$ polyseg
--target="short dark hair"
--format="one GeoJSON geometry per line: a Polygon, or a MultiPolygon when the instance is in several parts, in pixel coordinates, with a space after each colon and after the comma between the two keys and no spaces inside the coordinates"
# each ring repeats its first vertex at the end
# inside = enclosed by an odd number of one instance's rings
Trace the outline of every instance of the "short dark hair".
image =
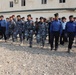
{"type": "Polygon", "coordinates": [[[1,17],[4,17],[2,14],[1,17]]]}
{"type": "Polygon", "coordinates": [[[31,14],[30,14],[28,15],[27,16],[27,17],[31,17],[31,14]]]}
{"type": "Polygon", "coordinates": [[[40,16],[40,20],[45,18],[41,17],[40,16]]]}
{"type": "Polygon", "coordinates": [[[36,19],[38,19],[37,17],[36,19]]]}
{"type": "Polygon", "coordinates": [[[73,18],[76,19],[76,17],[73,18]]]}
{"type": "Polygon", "coordinates": [[[67,18],[63,17],[62,16],[62,20],[67,18]]]}
{"type": "Polygon", "coordinates": [[[9,18],[13,18],[11,15],[9,18]]]}
{"type": "Polygon", "coordinates": [[[25,19],[25,17],[22,17],[22,19],[25,19]]]}
{"type": "Polygon", "coordinates": [[[70,15],[69,18],[73,18],[73,15],[70,15]]]}
{"type": "Polygon", "coordinates": [[[55,18],[56,17],[60,15],[57,13],[54,14],[55,18]]]}
{"type": "Polygon", "coordinates": [[[8,19],[10,18],[5,18],[8,19]]]}
{"type": "Polygon", "coordinates": [[[19,15],[17,15],[17,17],[22,17],[19,15]]]}
{"type": "Polygon", "coordinates": [[[12,15],[13,18],[15,15],[12,15]]]}

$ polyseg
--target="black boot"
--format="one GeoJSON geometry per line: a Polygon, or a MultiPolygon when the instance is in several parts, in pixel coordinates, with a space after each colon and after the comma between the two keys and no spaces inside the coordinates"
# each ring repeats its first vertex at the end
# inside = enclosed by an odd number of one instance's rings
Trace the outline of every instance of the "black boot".
{"type": "Polygon", "coordinates": [[[53,49],[53,47],[51,47],[51,52],[53,49]]]}
{"type": "Polygon", "coordinates": [[[32,48],[31,44],[29,47],[32,48]]]}
{"type": "Polygon", "coordinates": [[[59,50],[58,49],[58,47],[55,47],[55,51],[59,50]]]}
{"type": "Polygon", "coordinates": [[[69,47],[67,53],[70,53],[70,49],[69,47]]]}

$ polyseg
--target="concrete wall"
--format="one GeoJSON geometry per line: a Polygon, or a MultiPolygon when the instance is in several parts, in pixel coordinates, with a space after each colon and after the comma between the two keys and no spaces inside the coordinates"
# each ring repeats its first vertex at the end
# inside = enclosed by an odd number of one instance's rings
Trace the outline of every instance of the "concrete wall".
{"type": "MultiPolygon", "coordinates": [[[[76,11],[72,12],[74,11],[65,11],[67,10],[62,11],[58,10],[60,11],[39,11],[35,12],[37,11],[33,12],[20,12],[10,13],[6,13],[2,14],[6,17],[5,18],[10,16],[14,14],[17,15],[21,15],[23,18],[23,15],[26,19],[27,17],[28,16],[26,15],[31,14],[34,20],[35,20],[36,16],[37,17],[39,18],[41,16],[42,16],[48,19],[50,18],[48,17],[54,17],[54,13],[57,13],[55,12],[59,13],[60,18],[64,16],[68,19],[66,20],[68,20],[69,15],[73,15],[76,16],[76,11]]],[[[1,13],[0,15],[2,15],[1,13]]]]}
{"type": "Polygon", "coordinates": [[[0,0],[0,11],[7,11],[20,10],[25,10],[36,9],[40,9],[53,8],[76,8],[76,0],[66,0],[66,3],[59,3],[59,0],[47,0],[47,4],[41,4],[41,0],[26,0],[26,6],[21,6],[21,0],[18,0],[18,4],[15,4],[14,2],[14,7],[12,8],[9,7],[9,2],[11,1],[15,1],[13,0],[0,0]]]}
{"type": "MultiPolygon", "coordinates": [[[[39,9],[57,9],[62,8],[60,9],[65,8],[76,8],[76,0],[66,0],[66,3],[59,3],[59,0],[47,0],[47,4],[41,4],[41,0],[26,0],[26,6],[21,6],[21,0],[17,0],[19,1],[18,4],[15,4],[14,2],[14,7],[12,8],[9,7],[9,2],[11,1],[15,1],[13,0],[0,0],[0,12],[14,11],[21,10],[19,11],[26,10],[39,9]]],[[[34,11],[20,12],[13,12],[9,13],[11,12],[5,13],[0,13],[1,16],[2,14],[6,17],[5,18],[14,14],[16,15],[20,14],[23,18],[24,15],[26,18],[27,14],[31,14],[34,19],[34,21],[37,16],[39,18],[41,16],[48,18],[50,17],[54,17],[53,14],[57,12],[58,14],[59,12],[60,17],[64,16],[68,18],[70,14],[71,15],[72,15],[76,16],[76,11],[74,10],[49,10],[45,11],[34,11]]]]}

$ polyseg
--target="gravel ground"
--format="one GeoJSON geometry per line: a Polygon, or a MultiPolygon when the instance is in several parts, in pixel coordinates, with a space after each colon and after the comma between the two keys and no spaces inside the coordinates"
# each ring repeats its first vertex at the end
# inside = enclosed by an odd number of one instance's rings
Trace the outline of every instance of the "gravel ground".
{"type": "Polygon", "coordinates": [[[18,44],[13,44],[9,42],[6,43],[2,41],[0,41],[0,75],[76,75],[76,47],[73,47],[73,49],[71,53],[71,54],[66,53],[67,49],[67,44],[65,44],[65,47],[61,46],[59,48],[57,52],[53,51],[50,51],[49,45],[47,43],[44,49],[40,48],[39,45],[36,44],[32,47],[34,48],[30,48],[29,49],[28,44],[23,45],[25,46],[21,46],[18,44]]]}

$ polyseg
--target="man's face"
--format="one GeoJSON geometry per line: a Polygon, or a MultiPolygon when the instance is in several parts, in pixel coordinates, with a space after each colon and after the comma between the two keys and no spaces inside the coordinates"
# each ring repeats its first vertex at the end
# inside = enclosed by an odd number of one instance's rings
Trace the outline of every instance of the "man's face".
{"type": "Polygon", "coordinates": [[[1,20],[5,19],[3,18],[5,17],[1,17],[1,20]]]}
{"type": "Polygon", "coordinates": [[[69,18],[70,21],[74,21],[74,18],[72,17],[69,18]]]}
{"type": "Polygon", "coordinates": [[[23,21],[25,21],[25,18],[23,18],[23,21]]]}
{"type": "Polygon", "coordinates": [[[12,19],[14,18],[10,18],[10,21],[14,20],[12,19]]]}
{"type": "Polygon", "coordinates": [[[57,16],[56,15],[55,20],[58,20],[60,18],[57,16]]]}
{"type": "Polygon", "coordinates": [[[12,18],[15,18],[15,15],[13,15],[12,18]]]}
{"type": "Polygon", "coordinates": [[[39,20],[42,22],[44,22],[44,19],[39,20]]]}
{"type": "Polygon", "coordinates": [[[66,22],[66,19],[61,20],[64,22],[66,22]]]}
{"type": "Polygon", "coordinates": [[[31,17],[29,15],[28,20],[31,20],[31,17]]]}
{"type": "Polygon", "coordinates": [[[35,20],[38,21],[38,19],[35,20]]]}
{"type": "Polygon", "coordinates": [[[53,21],[53,18],[50,18],[50,21],[53,21]]]}
{"type": "Polygon", "coordinates": [[[20,20],[21,18],[22,17],[17,17],[17,20],[20,20]]]}
{"type": "Polygon", "coordinates": [[[9,19],[6,19],[6,21],[9,21],[9,19]]]}

